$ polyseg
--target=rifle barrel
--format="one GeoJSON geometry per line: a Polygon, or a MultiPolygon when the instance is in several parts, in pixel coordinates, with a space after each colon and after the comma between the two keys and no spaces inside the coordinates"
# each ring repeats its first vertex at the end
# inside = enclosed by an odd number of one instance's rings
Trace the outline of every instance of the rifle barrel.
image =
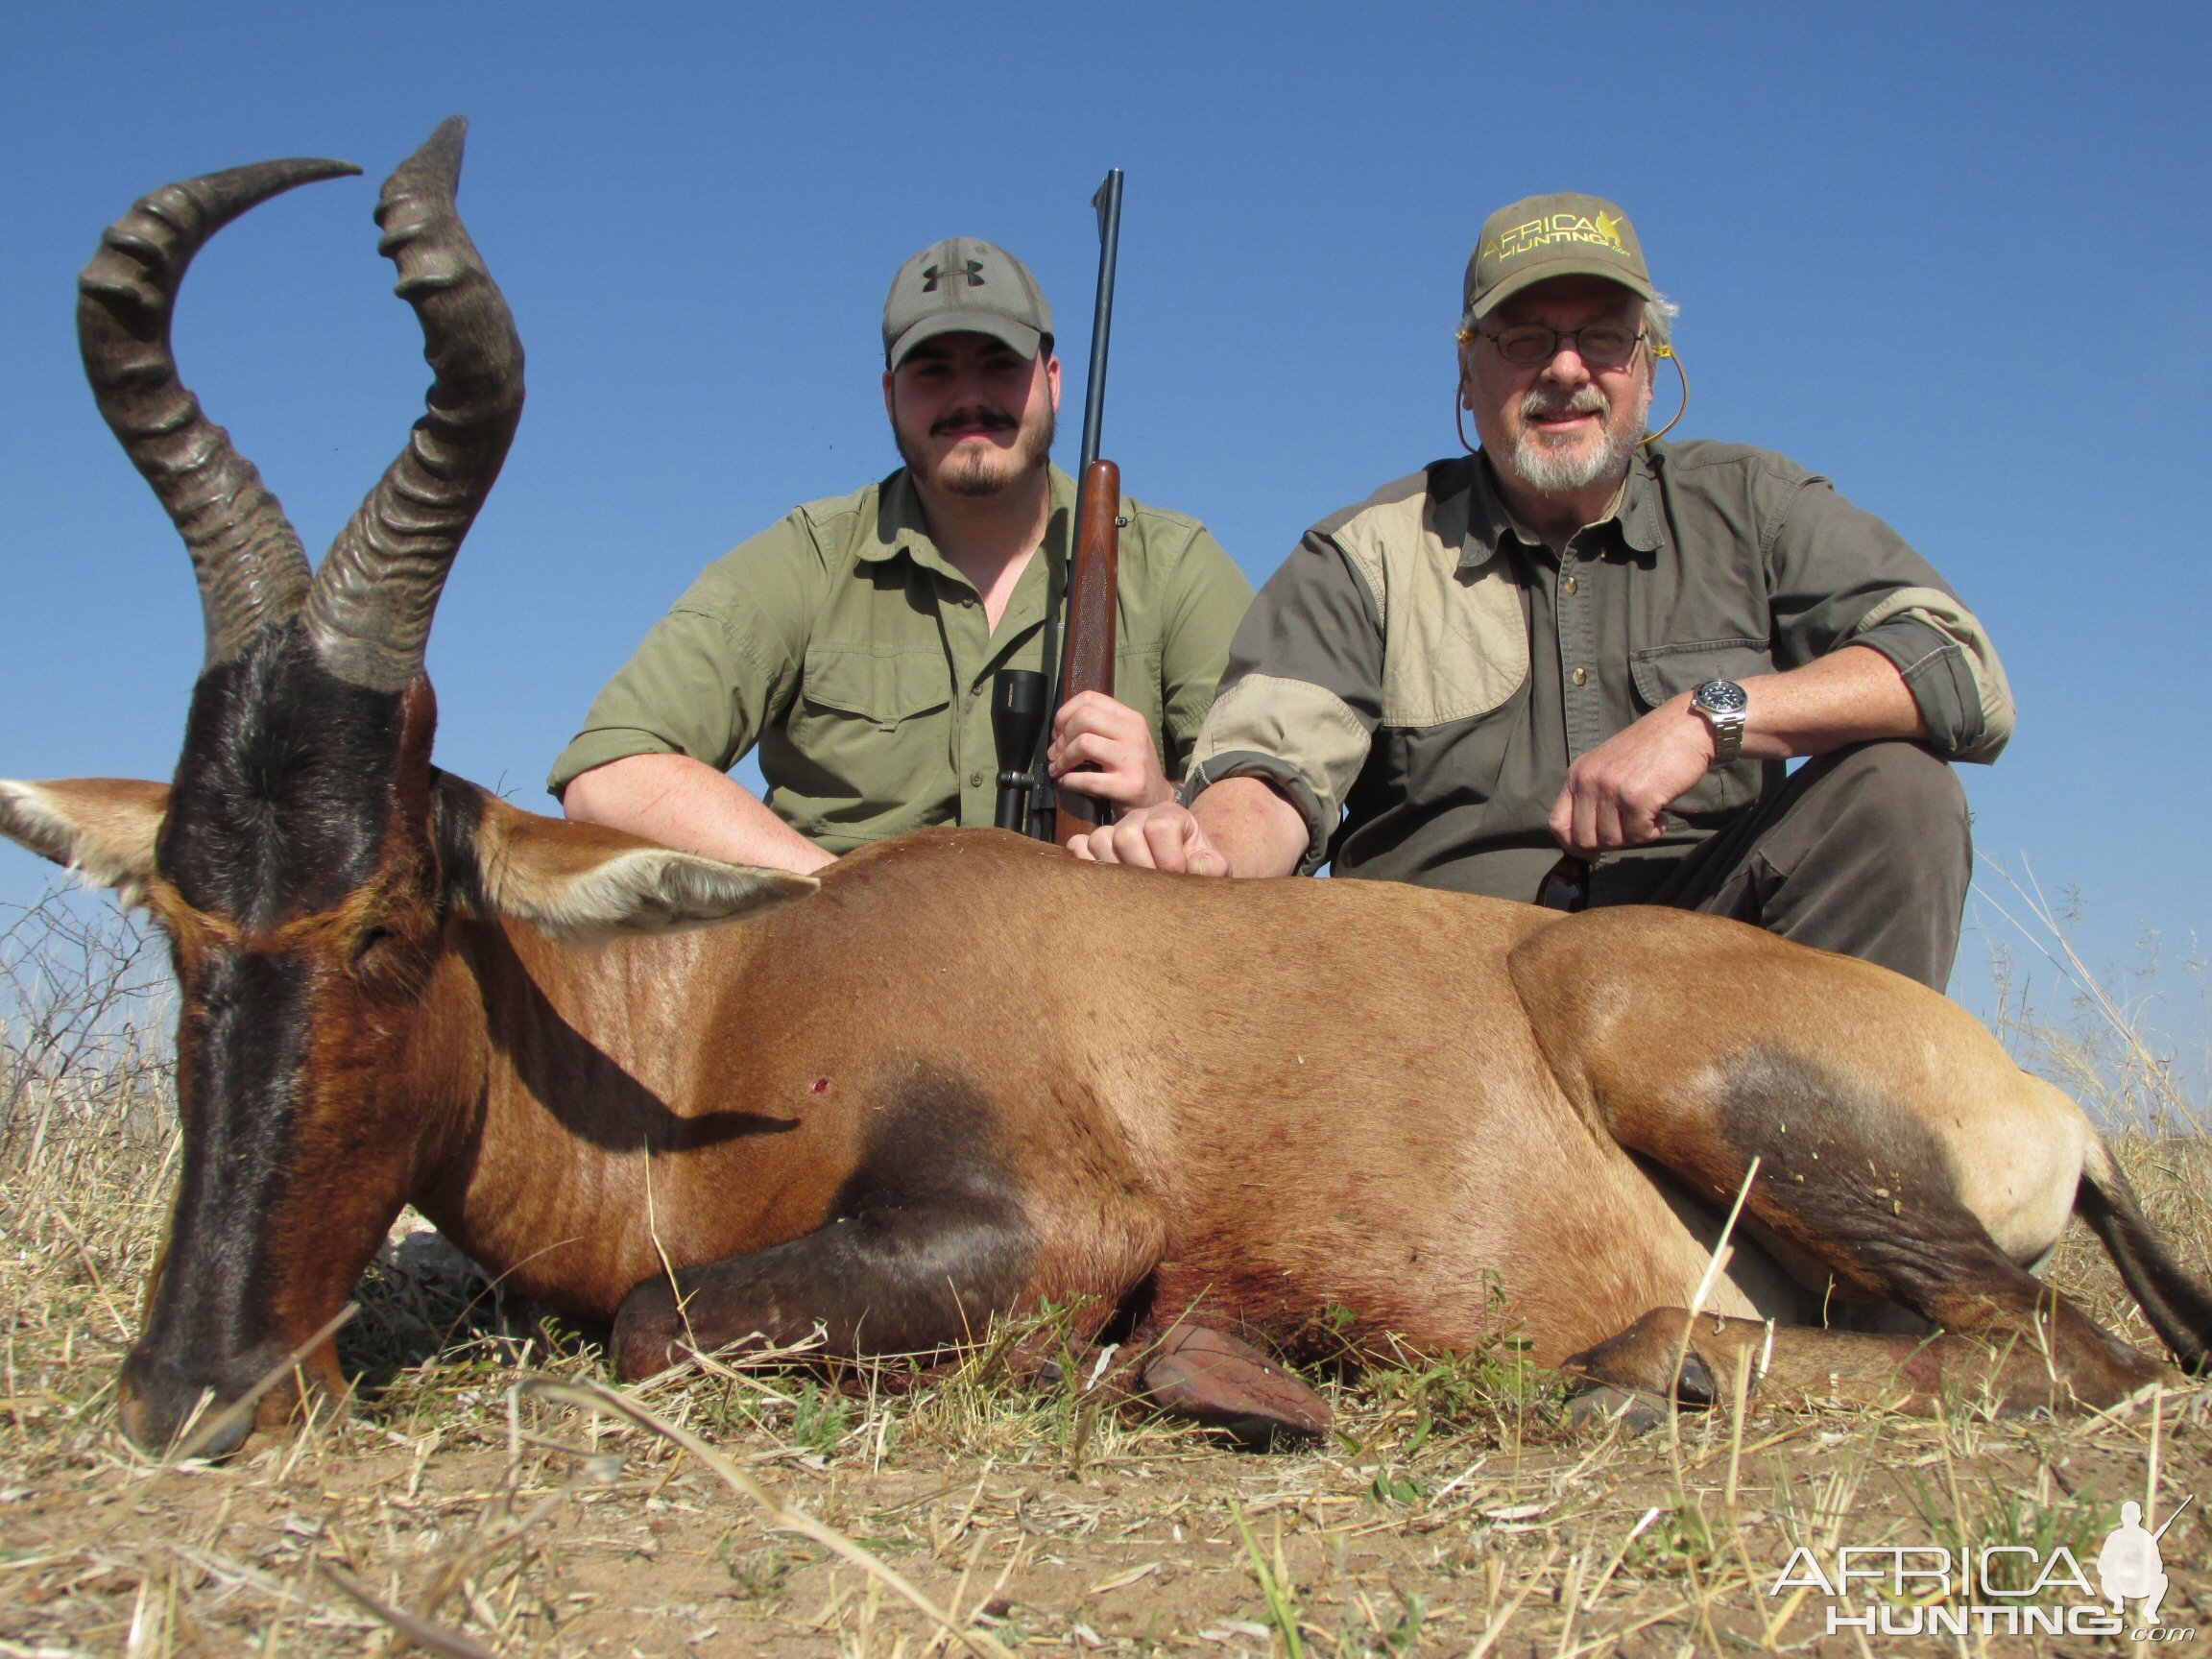
{"type": "Polygon", "coordinates": [[[1101,254],[1095,301],[1078,477],[1083,478],[1098,457],[1111,329],[1124,174],[1120,168],[1111,168],[1092,201],[1098,216],[1101,254]]]}
{"type": "MultiPolygon", "coordinates": [[[[1120,168],[1112,168],[1092,199],[1098,224],[1100,254],[1077,482],[1076,511],[1070,533],[1065,587],[1069,611],[1069,635],[1064,658],[1056,637],[1057,618],[1048,610],[1044,637],[1046,671],[1054,677],[1046,720],[1077,689],[1097,688],[1112,694],[1116,565],[1114,520],[1118,512],[1118,472],[1106,464],[1105,538],[1093,537],[1093,545],[1104,554],[1102,569],[1082,569],[1083,529],[1101,509],[1093,500],[1099,475],[1098,459],[1111,331],[1124,174],[1120,168]],[[1103,579],[1103,637],[1094,625],[1079,631],[1076,621],[1079,612],[1098,613],[1101,575],[1103,579]],[[1102,642],[1103,675],[1084,685],[1085,664],[1094,662],[1102,642]]],[[[1037,839],[1059,840],[1060,816],[1088,827],[1099,821],[1099,805],[1087,796],[1056,790],[1047,774],[1042,737],[1036,754],[1028,830],[1037,839]]]]}

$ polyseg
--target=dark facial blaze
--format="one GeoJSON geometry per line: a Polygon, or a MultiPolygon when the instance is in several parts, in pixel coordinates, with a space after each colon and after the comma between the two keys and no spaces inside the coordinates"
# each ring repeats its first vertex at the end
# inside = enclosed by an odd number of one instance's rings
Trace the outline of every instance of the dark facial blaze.
{"type": "Polygon", "coordinates": [[[159,871],[190,907],[251,931],[268,929],[285,916],[330,909],[369,881],[378,869],[391,818],[393,776],[407,718],[405,694],[373,691],[341,682],[320,667],[296,624],[266,630],[240,659],[209,670],[196,686],[159,852],[159,871]]]}
{"type": "MultiPolygon", "coordinates": [[[[455,205],[467,122],[449,118],[384,181],[374,215],[436,376],[410,438],[312,573],[298,536],[253,469],[183,385],[171,349],[170,321],[183,273],[207,237],[260,202],[301,183],[357,172],[348,163],[296,158],[212,173],[156,190],[111,227],[79,280],[79,342],[101,413],[182,535],[198,579],[208,651],[144,897],[170,936],[181,993],[178,1079],[185,1142],[182,1189],[146,1334],[127,1362],[121,1405],[127,1429],[142,1445],[161,1446],[208,1391],[220,1409],[298,1354],[325,1381],[337,1381],[328,1343],[315,1341],[405,1194],[426,1118],[416,1107],[439,1060],[423,998],[434,996],[442,895],[436,822],[466,838],[466,813],[433,811],[435,704],[421,667],[428,628],[452,560],[500,469],[524,400],[523,355],[512,318],[455,205]]],[[[207,1449],[243,1437],[242,1422],[207,1449]]]]}
{"type": "MultiPolygon", "coordinates": [[[[266,629],[238,660],[209,671],[197,686],[157,860],[182,996],[178,1070],[185,1145],[172,1234],[147,1328],[123,1369],[125,1426],[141,1445],[166,1445],[207,1389],[218,1407],[239,1399],[336,1312],[403,1195],[406,1127],[374,1109],[436,938],[438,880],[430,834],[432,699],[426,680],[400,693],[373,692],[332,678],[289,624],[266,629]]],[[[243,1417],[205,1449],[225,1452],[253,1426],[243,1417]]],[[[338,1381],[326,1348],[304,1363],[325,1383],[338,1381]]],[[[273,1390],[262,1411],[276,1417],[295,1402],[288,1384],[273,1390]]]]}

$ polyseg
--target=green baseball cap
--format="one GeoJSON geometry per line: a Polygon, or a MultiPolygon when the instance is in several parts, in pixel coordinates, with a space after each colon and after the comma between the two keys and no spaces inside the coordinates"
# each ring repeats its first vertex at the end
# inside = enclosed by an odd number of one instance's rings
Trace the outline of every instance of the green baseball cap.
{"type": "Polygon", "coordinates": [[[1560,276],[1584,275],[1610,279],[1647,301],[1656,297],[1640,242],[1626,216],[1613,204],[1596,196],[1569,192],[1531,196],[1493,213],[1483,224],[1479,244],[1466,268],[1462,309],[1469,320],[1480,320],[1503,301],[1536,283],[1560,276]]]}
{"type": "Polygon", "coordinates": [[[931,338],[953,332],[979,332],[999,340],[1023,356],[1035,358],[1043,339],[1054,333],[1050,307],[1033,276],[1017,258],[995,245],[978,239],[956,237],[940,241],[911,257],[898,272],[884,305],[883,335],[887,368],[896,370],[916,346],[931,338]]]}

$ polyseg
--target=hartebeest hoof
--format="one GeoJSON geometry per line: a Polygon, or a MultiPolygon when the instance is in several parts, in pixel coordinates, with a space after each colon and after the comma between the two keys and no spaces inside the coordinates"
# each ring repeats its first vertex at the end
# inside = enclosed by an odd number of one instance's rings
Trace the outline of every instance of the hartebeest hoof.
{"type": "Polygon", "coordinates": [[[1668,1414],[1668,1403],[1663,1397],[1640,1390],[1594,1382],[1575,1388],[1566,1401],[1566,1414],[1571,1425],[1577,1428],[1615,1426],[1633,1433],[1645,1433],[1665,1424],[1668,1414]]]}
{"type": "Polygon", "coordinates": [[[1626,1330],[1600,1344],[1569,1357],[1560,1367],[1568,1376],[1617,1390],[1649,1396],[1659,1403],[1671,1399],[1686,1407],[1711,1407],[1720,1394],[1712,1366],[1698,1349],[1695,1332],[1686,1330],[1687,1317],[1683,1310],[1656,1310],[1645,1314],[1626,1330]]]}
{"type": "Polygon", "coordinates": [[[1333,1408],[1316,1391],[1245,1342],[1218,1331],[1184,1324],[1169,1330],[1142,1362],[1142,1392],[1162,1409],[1223,1431],[1240,1445],[1259,1449],[1284,1441],[1319,1438],[1334,1424],[1333,1408]]]}

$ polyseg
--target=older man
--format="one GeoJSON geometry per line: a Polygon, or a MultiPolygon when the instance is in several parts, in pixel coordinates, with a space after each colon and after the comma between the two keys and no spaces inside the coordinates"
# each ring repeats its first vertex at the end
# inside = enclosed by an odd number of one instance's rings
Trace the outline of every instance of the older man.
{"type": "MultiPolygon", "coordinates": [[[[883,311],[884,403],[904,468],[849,496],[807,504],[707,568],[601,694],[548,781],[568,814],[736,863],[811,871],[874,839],[928,824],[994,822],[998,773],[988,688],[1000,667],[1040,668],[1047,605],[1063,611],[1075,484],[1048,462],[1062,385],[1047,301],[1026,267],[994,244],[955,237],[919,252],[899,271],[883,311]],[[757,741],[767,792],[763,800],[726,773],[757,741]]],[[[1115,698],[1089,692],[1061,708],[1048,755],[1065,785],[1127,809],[1171,799],[1252,589],[1201,523],[1123,499],[1115,698]]]]}
{"type": "Polygon", "coordinates": [[[1654,291],[1637,235],[1619,207],[1595,197],[1565,193],[1526,199],[1490,217],[1465,276],[1459,400],[1474,416],[1481,449],[1435,463],[1313,527],[1246,616],[1180,804],[1165,804],[1093,833],[1083,855],[1200,874],[1283,875],[1333,862],[1336,876],[1386,878],[1527,900],[1566,855],[1586,902],[1655,902],[1719,912],[1943,986],[1953,959],[1971,861],[1963,793],[1946,761],[1992,759],[2009,735],[2013,710],[2003,671],[1982,627],[1933,569],[1887,526],[1782,456],[1706,441],[1667,445],[1647,435],[1656,358],[1670,354],[1672,307],[1654,291]]]}

